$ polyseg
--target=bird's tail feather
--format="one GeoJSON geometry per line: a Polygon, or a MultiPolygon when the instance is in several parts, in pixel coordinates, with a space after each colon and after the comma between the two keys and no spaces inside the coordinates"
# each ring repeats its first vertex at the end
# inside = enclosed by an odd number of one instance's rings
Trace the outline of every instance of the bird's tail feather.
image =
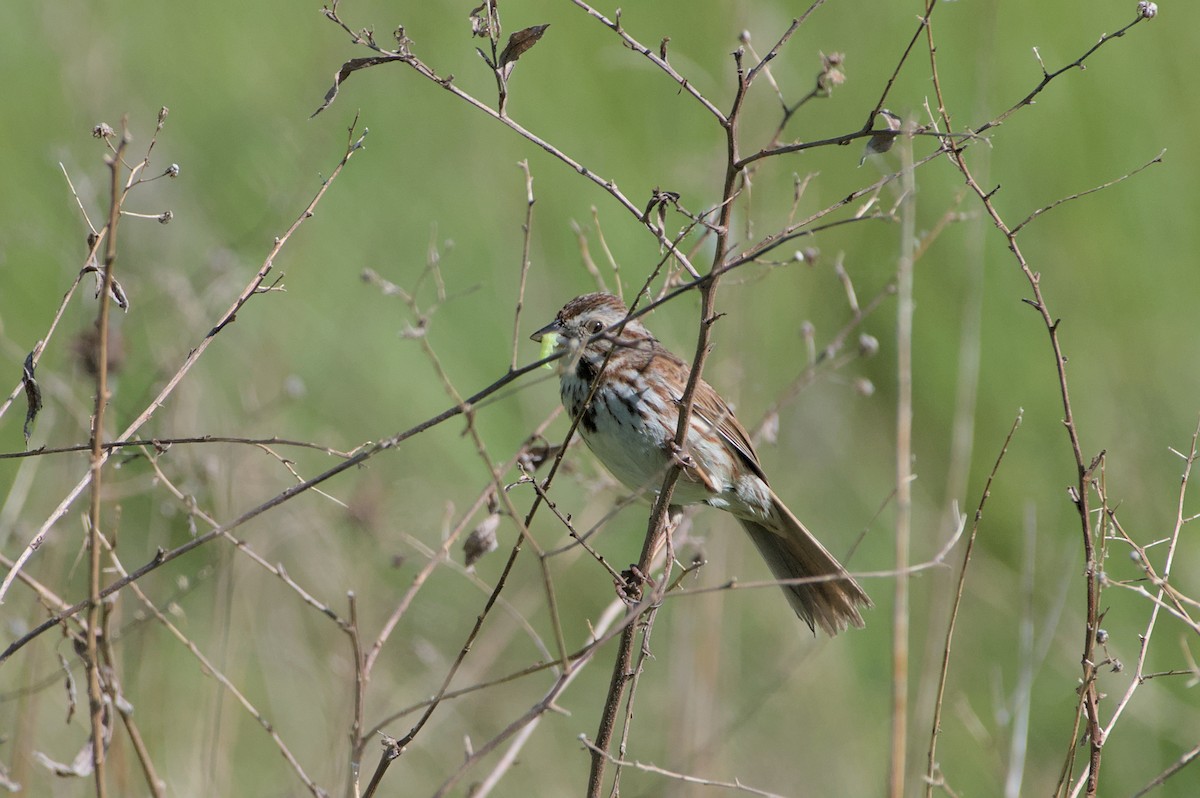
{"type": "Polygon", "coordinates": [[[739,519],[777,579],[784,580],[808,578],[815,581],[781,585],[794,611],[814,630],[817,625],[831,637],[849,626],[864,627],[864,622],[858,608],[872,606],[869,597],[838,561],[781,502],[775,500],[771,521],[763,521],[744,518],[739,519]]]}

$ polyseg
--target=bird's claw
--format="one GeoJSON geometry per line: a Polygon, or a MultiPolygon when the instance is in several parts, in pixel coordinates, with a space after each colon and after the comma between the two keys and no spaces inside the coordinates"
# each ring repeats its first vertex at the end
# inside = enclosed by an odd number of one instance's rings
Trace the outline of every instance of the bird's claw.
{"type": "Polygon", "coordinates": [[[678,466],[684,470],[692,470],[696,468],[696,464],[694,460],[683,447],[677,445],[673,440],[667,443],[669,458],[673,464],[678,466]]]}
{"type": "Polygon", "coordinates": [[[642,599],[644,585],[654,586],[654,581],[635,564],[631,564],[628,569],[621,572],[620,577],[615,583],[619,597],[628,605],[635,604],[642,599]]]}

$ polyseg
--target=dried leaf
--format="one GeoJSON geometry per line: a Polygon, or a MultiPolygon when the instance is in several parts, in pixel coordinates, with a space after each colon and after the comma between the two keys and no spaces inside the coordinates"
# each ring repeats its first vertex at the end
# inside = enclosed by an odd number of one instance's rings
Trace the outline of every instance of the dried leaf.
{"type": "Polygon", "coordinates": [[[22,788],[20,784],[12,779],[3,763],[0,763],[0,787],[12,793],[20,792],[22,788]]]}
{"type": "Polygon", "coordinates": [[[880,109],[879,115],[884,121],[887,127],[887,131],[877,131],[867,142],[860,164],[860,167],[870,155],[887,153],[893,146],[902,126],[902,119],[897,115],[887,109],[880,109]]]}
{"type": "Polygon", "coordinates": [[[63,778],[72,777],[87,778],[93,773],[92,748],[90,740],[76,755],[71,764],[60,763],[52,759],[42,752],[35,752],[34,755],[38,762],[49,770],[55,775],[63,778]]]}
{"type": "Polygon", "coordinates": [[[494,513],[487,516],[469,535],[463,545],[466,567],[470,568],[482,557],[498,548],[496,532],[500,522],[500,516],[494,513]]]}
{"type": "MultiPolygon", "coordinates": [[[[128,312],[130,304],[126,293],[114,275],[111,280],[109,296],[123,311],[128,312]]],[[[95,296],[98,297],[103,289],[104,279],[104,269],[93,256],[81,272],[86,273],[94,273],[96,280],[96,289],[95,296]]]]}
{"type": "Polygon", "coordinates": [[[32,426],[43,405],[41,390],[34,376],[35,365],[33,359],[33,352],[30,352],[24,362],[23,368],[22,381],[26,395],[27,403],[27,412],[24,427],[24,435],[26,447],[28,446],[32,430],[32,426]]]}
{"type": "Polygon", "coordinates": [[[526,28],[512,34],[509,39],[499,58],[498,68],[503,69],[514,63],[540,40],[549,25],[545,24],[526,28]]]}
{"type": "Polygon", "coordinates": [[[353,72],[376,65],[404,59],[402,55],[390,55],[386,56],[375,56],[352,59],[344,63],[335,75],[333,84],[326,94],[323,102],[310,117],[314,117],[331,105],[337,94],[341,83],[349,77],[353,72]]]}
{"type": "Polygon", "coordinates": [[[66,724],[70,724],[77,707],[77,692],[75,680],[69,663],[63,655],[59,652],[58,657],[59,663],[65,675],[65,687],[67,699],[67,709],[66,724]]]}
{"type": "Polygon", "coordinates": [[[653,211],[657,208],[660,219],[660,224],[665,215],[668,205],[676,205],[681,196],[678,192],[660,189],[659,187],[655,187],[652,192],[652,196],[645,209],[641,218],[643,222],[648,222],[653,211]]]}
{"type": "Polygon", "coordinates": [[[134,706],[122,693],[118,693],[114,699],[115,706],[118,712],[125,716],[133,715],[134,710],[134,706]]]}
{"type": "MultiPolygon", "coordinates": [[[[33,752],[38,762],[59,777],[76,777],[85,778],[91,776],[93,772],[93,739],[90,734],[88,739],[77,753],[70,764],[60,763],[40,752],[33,752]]],[[[113,729],[110,705],[106,702],[102,715],[101,728],[101,735],[104,749],[107,751],[111,742],[113,729]]]]}
{"type": "Polygon", "coordinates": [[[423,319],[416,327],[406,322],[404,329],[399,332],[399,336],[404,339],[420,339],[426,337],[428,331],[423,319]]]}
{"type": "Polygon", "coordinates": [[[536,470],[549,460],[555,457],[561,449],[561,445],[541,441],[529,445],[522,457],[522,459],[527,470],[536,470]]]}
{"type": "MultiPolygon", "coordinates": [[[[488,7],[486,1],[470,11],[469,20],[471,24],[473,37],[489,38],[500,36],[499,21],[488,7]]],[[[493,3],[493,8],[499,3],[493,3]]]]}
{"type": "Polygon", "coordinates": [[[113,277],[110,283],[110,296],[124,312],[128,313],[129,307],[129,301],[126,293],[117,279],[113,277]]]}

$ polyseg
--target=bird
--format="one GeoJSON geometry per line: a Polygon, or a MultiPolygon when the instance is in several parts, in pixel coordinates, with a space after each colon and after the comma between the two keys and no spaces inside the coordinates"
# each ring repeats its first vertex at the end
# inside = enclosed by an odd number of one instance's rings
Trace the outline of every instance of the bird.
{"type": "Polygon", "coordinates": [[[831,637],[848,628],[865,626],[860,609],[873,606],[867,594],[841,564],[799,520],[771,488],[749,436],[726,401],[703,379],[697,383],[682,452],[674,446],[680,409],[691,366],[662,345],[616,296],[603,292],[583,294],[566,303],[551,322],[530,336],[545,345],[548,336],[565,363],[560,369],[560,398],[589,449],[619,481],[634,492],[658,491],[672,462],[682,467],[672,498],[672,505],[705,504],[730,513],[741,523],[777,580],[811,579],[781,586],[793,610],[815,634],[817,626],[831,637]]]}

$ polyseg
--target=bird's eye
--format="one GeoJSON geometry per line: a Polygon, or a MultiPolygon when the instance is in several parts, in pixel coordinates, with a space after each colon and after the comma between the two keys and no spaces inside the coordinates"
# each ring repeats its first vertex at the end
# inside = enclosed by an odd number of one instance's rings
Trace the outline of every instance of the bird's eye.
{"type": "Polygon", "coordinates": [[[604,323],[597,319],[588,323],[587,328],[590,334],[596,334],[602,331],[605,327],[604,323]]]}

